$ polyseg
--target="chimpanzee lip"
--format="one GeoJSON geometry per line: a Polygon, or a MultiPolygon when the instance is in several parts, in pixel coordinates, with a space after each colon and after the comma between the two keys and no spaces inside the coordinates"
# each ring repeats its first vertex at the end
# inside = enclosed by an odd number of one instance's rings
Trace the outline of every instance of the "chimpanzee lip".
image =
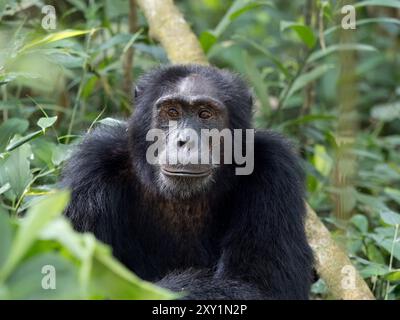
{"type": "Polygon", "coordinates": [[[167,169],[162,167],[161,169],[162,173],[168,176],[172,176],[191,177],[203,177],[207,176],[211,173],[211,169],[209,169],[205,171],[197,171],[191,170],[177,169],[173,169],[169,168],[167,169]]]}

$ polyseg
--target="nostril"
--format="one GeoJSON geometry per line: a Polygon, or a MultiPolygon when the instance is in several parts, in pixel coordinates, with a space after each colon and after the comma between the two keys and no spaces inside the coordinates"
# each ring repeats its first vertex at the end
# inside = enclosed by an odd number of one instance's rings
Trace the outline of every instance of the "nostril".
{"type": "Polygon", "coordinates": [[[183,147],[186,143],[186,141],[180,140],[178,140],[178,147],[183,147]]]}

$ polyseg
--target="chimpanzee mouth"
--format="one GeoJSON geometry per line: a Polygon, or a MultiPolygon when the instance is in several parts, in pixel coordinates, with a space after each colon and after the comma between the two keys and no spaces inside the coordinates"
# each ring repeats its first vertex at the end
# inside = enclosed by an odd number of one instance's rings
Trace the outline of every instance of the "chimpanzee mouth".
{"type": "Polygon", "coordinates": [[[182,177],[188,177],[192,178],[205,177],[211,174],[211,169],[204,170],[202,171],[192,170],[178,169],[174,169],[161,167],[161,172],[165,175],[169,176],[182,177]]]}

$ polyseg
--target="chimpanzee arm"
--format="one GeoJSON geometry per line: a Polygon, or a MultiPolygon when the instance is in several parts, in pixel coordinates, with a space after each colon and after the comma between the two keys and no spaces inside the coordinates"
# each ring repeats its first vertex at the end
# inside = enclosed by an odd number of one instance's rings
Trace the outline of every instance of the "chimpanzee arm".
{"type": "Polygon", "coordinates": [[[266,132],[257,132],[255,142],[255,169],[252,175],[243,177],[238,194],[230,231],[223,243],[224,250],[218,268],[217,274],[224,277],[233,278],[239,277],[262,288],[270,298],[279,299],[308,299],[312,275],[312,253],[306,239],[304,227],[305,207],[303,191],[303,175],[297,158],[293,153],[290,147],[280,136],[266,132]]]}
{"type": "Polygon", "coordinates": [[[63,171],[60,187],[71,189],[71,200],[64,214],[69,218],[76,230],[83,232],[93,232],[96,237],[104,242],[111,244],[116,224],[119,220],[120,210],[123,194],[123,176],[127,176],[127,167],[130,163],[126,145],[127,134],[125,125],[122,123],[111,126],[107,125],[99,126],[84,138],[68,161],[63,171]]]}

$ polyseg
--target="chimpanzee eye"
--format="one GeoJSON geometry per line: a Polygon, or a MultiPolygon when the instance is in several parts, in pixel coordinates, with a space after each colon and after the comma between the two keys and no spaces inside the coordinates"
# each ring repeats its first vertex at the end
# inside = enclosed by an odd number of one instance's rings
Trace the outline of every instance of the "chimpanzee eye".
{"type": "Polygon", "coordinates": [[[169,109],[168,107],[167,114],[170,118],[178,118],[179,116],[179,111],[175,108],[173,107],[170,107],[169,109]]]}
{"type": "Polygon", "coordinates": [[[199,117],[202,119],[208,119],[212,117],[212,113],[208,110],[201,110],[199,113],[199,117]]]}

